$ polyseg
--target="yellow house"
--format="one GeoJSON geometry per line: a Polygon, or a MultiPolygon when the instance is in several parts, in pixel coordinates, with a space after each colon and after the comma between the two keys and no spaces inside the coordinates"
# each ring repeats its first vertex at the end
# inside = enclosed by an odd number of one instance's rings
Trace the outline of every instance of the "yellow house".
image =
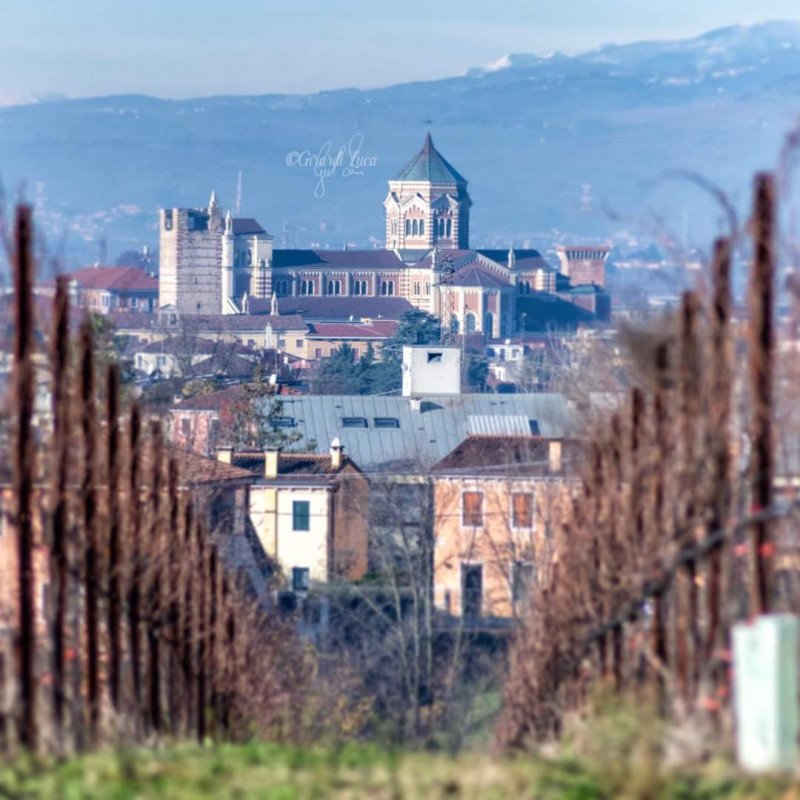
{"type": "Polygon", "coordinates": [[[367,571],[368,535],[366,513],[369,489],[367,480],[355,464],[343,453],[344,447],[335,439],[328,454],[282,452],[278,449],[269,449],[263,452],[234,452],[228,448],[220,448],[217,457],[259,475],[249,491],[249,514],[252,525],[264,551],[278,566],[286,587],[296,592],[305,592],[315,584],[323,584],[337,580],[357,580],[367,571]]]}
{"type": "Polygon", "coordinates": [[[566,511],[574,483],[577,446],[572,442],[545,439],[535,436],[501,436],[482,435],[469,437],[433,467],[434,523],[434,603],[441,611],[468,619],[516,617],[524,610],[529,589],[537,574],[552,559],[551,534],[557,517],[566,511]]]}

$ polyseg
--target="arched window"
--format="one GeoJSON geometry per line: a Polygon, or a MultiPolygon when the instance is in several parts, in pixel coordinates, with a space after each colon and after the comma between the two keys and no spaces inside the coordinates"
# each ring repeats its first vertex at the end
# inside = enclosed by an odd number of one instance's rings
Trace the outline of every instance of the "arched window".
{"type": "Polygon", "coordinates": [[[446,235],[449,239],[450,238],[452,234],[452,224],[451,219],[448,218],[446,224],[446,235]]]}
{"type": "Polygon", "coordinates": [[[420,220],[419,227],[419,232],[420,236],[424,236],[425,234],[425,222],[424,220],[420,220]]]}
{"type": "Polygon", "coordinates": [[[408,236],[411,234],[411,222],[408,218],[405,221],[405,235],[408,236]]]}
{"type": "Polygon", "coordinates": [[[429,282],[426,282],[425,285],[425,293],[426,295],[430,295],[430,286],[431,286],[429,282]]]}
{"type": "Polygon", "coordinates": [[[335,295],[340,295],[341,293],[341,281],[336,279],[335,284],[335,295]]]}
{"type": "Polygon", "coordinates": [[[418,234],[418,222],[415,218],[412,223],[412,235],[416,237],[418,234]]]}
{"type": "Polygon", "coordinates": [[[246,266],[251,266],[252,264],[252,252],[249,250],[246,251],[245,260],[246,266]]]}
{"type": "Polygon", "coordinates": [[[358,281],[354,281],[353,286],[353,294],[356,295],[360,295],[360,282],[358,281]]]}
{"type": "Polygon", "coordinates": [[[362,295],[367,295],[368,293],[368,284],[366,280],[365,280],[361,282],[362,290],[362,295]]]}
{"type": "Polygon", "coordinates": [[[394,295],[394,281],[383,281],[381,285],[381,294],[385,296],[389,296],[394,295]]]}
{"type": "Polygon", "coordinates": [[[465,325],[466,333],[471,333],[475,332],[476,328],[476,316],[470,312],[465,315],[465,325]]]}
{"type": "Polygon", "coordinates": [[[419,295],[420,293],[420,284],[419,282],[415,282],[413,287],[413,291],[414,295],[419,295]]]}
{"type": "Polygon", "coordinates": [[[445,226],[444,218],[440,217],[438,220],[438,236],[442,237],[444,236],[445,226]]]}

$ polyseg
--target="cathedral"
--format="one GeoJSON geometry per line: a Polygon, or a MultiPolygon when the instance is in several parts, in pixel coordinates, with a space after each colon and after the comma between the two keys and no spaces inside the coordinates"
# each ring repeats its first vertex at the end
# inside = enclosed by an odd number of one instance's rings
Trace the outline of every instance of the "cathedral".
{"type": "Polygon", "coordinates": [[[207,209],[162,209],[160,216],[160,305],[174,307],[184,314],[304,314],[309,317],[337,319],[376,317],[396,318],[405,309],[416,307],[439,317],[443,325],[459,333],[480,333],[490,339],[504,338],[518,331],[517,298],[537,292],[553,293],[569,288],[570,278],[551,267],[535,249],[490,250],[469,248],[470,199],[466,179],[439,153],[428,133],[421,149],[388,183],[385,207],[385,248],[368,250],[274,249],[274,239],[253,218],[236,218],[220,209],[213,192],[207,209]]]}

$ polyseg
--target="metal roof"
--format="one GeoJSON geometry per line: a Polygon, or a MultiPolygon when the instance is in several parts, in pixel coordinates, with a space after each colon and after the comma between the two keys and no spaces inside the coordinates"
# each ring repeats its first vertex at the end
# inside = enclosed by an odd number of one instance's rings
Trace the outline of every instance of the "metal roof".
{"type": "Polygon", "coordinates": [[[449,453],[470,434],[470,419],[494,416],[522,418],[527,421],[527,432],[532,431],[531,420],[535,421],[539,434],[546,438],[560,438],[570,434],[575,428],[575,410],[565,396],[553,393],[508,395],[482,394],[445,396],[424,396],[417,401],[401,396],[287,396],[281,398],[282,415],[293,418],[295,426],[292,430],[304,436],[292,448],[298,450],[307,448],[326,454],[332,440],[338,436],[344,446],[346,454],[364,471],[400,470],[405,471],[427,470],[449,453]],[[398,419],[399,428],[375,427],[375,417],[398,419]],[[366,419],[366,427],[344,427],[343,418],[366,419]]]}

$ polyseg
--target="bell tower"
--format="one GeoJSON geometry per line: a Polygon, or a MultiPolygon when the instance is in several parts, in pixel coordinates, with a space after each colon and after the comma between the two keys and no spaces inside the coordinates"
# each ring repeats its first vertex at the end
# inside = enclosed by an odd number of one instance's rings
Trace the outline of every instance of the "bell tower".
{"type": "Polygon", "coordinates": [[[389,190],[384,203],[386,214],[386,248],[397,250],[429,250],[435,246],[440,249],[469,249],[469,210],[471,202],[467,189],[467,180],[450,165],[434,146],[429,132],[421,149],[389,183],[389,190]]]}

